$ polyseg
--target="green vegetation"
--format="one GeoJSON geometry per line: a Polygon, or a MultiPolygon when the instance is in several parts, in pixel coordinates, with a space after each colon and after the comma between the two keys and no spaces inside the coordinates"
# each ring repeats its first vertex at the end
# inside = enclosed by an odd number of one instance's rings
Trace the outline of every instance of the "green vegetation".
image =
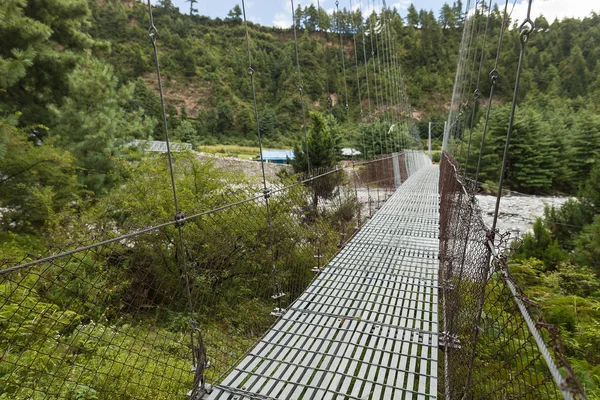
{"type": "MultiPolygon", "coordinates": [[[[147,9],[142,2],[119,0],[3,0],[0,6],[0,264],[2,268],[55,251],[69,249],[173,219],[174,207],[165,157],[144,154],[126,144],[135,139],[163,139],[161,106],[157,91],[147,9]]],[[[79,399],[114,398],[159,398],[171,381],[170,393],[185,394],[191,383],[189,352],[180,333],[189,328],[174,226],[11,275],[0,281],[0,353],[0,399],[59,397],[79,399]],[[102,362],[112,358],[119,367],[102,362]]],[[[581,195],[560,209],[549,209],[519,252],[514,273],[531,280],[530,293],[542,304],[549,320],[563,327],[570,357],[592,394],[598,391],[598,314],[599,239],[600,123],[600,20],[596,14],[587,19],[547,22],[541,17],[529,46],[507,182],[511,188],[534,193],[557,191],[581,195]]],[[[239,6],[223,20],[179,13],[169,0],[161,0],[154,9],[166,104],[167,124],[172,138],[211,152],[247,157],[256,155],[256,125],[239,6]]],[[[193,261],[192,286],[202,308],[199,313],[210,358],[215,361],[208,373],[214,379],[268,326],[272,291],[265,283],[273,267],[261,204],[252,202],[213,217],[197,218],[183,227],[188,259],[193,261]]],[[[360,117],[356,76],[366,76],[363,62],[356,69],[350,37],[344,35],[345,51],[340,51],[336,33],[318,30],[314,5],[295,11],[299,26],[299,50],[307,116],[308,145],[316,155],[313,166],[326,169],[336,163],[336,149],[345,145],[364,150],[366,156],[389,151],[387,109],[380,120],[356,124],[360,117]],[[343,104],[342,52],[346,60],[350,121],[343,104]]],[[[418,129],[425,140],[428,121],[441,122],[447,113],[443,103],[450,100],[463,21],[459,3],[443,8],[438,16],[412,7],[404,20],[394,9],[388,13],[418,129]]],[[[293,190],[271,198],[278,250],[275,265],[292,298],[310,280],[315,248],[328,257],[354,228],[354,204],[345,200],[316,212],[319,198],[328,200],[342,179],[313,188],[299,185],[293,190]]],[[[250,24],[260,127],[265,147],[297,148],[296,172],[306,172],[300,97],[297,88],[293,41],[290,31],[250,24]]],[[[175,167],[181,208],[188,216],[260,193],[246,178],[221,171],[187,153],[177,153],[175,167]]],[[[502,68],[485,150],[481,180],[493,182],[498,178],[497,164],[516,64],[518,31],[508,30],[500,61],[502,68]]],[[[342,9],[339,14],[319,17],[323,26],[346,33],[355,32],[363,15],[342,9]]],[[[493,10],[488,37],[497,37],[502,14],[493,10]]],[[[406,128],[397,128],[396,139],[406,147],[414,147],[406,128]]],[[[474,143],[481,137],[483,108],[475,115],[474,143]]],[[[484,71],[490,70],[495,48],[490,39],[484,71]]],[[[366,82],[362,77],[363,108],[367,111],[366,82]]],[[[366,43],[367,58],[379,50],[366,43]]],[[[379,92],[386,85],[385,75],[377,81],[379,92]]],[[[433,133],[437,138],[441,124],[436,124],[433,133]]],[[[376,89],[371,75],[371,97],[376,89]]]]}
{"type": "Polygon", "coordinates": [[[523,243],[512,258],[511,271],[524,287],[527,295],[539,304],[547,322],[560,327],[566,352],[590,399],[600,399],[600,342],[599,338],[600,310],[600,215],[598,178],[600,174],[600,163],[596,163],[590,177],[582,187],[579,198],[570,200],[560,208],[546,207],[543,218],[538,218],[533,227],[533,233],[525,235],[523,243]]]}

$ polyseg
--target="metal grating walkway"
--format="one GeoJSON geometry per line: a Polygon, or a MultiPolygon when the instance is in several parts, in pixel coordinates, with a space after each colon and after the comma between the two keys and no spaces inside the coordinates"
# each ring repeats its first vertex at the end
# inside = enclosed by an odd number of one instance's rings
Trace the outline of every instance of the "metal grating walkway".
{"type": "Polygon", "coordinates": [[[237,367],[207,397],[212,400],[239,399],[373,399],[433,399],[437,397],[438,330],[438,297],[437,290],[439,214],[438,189],[438,166],[429,166],[420,170],[407,180],[362,229],[331,262],[237,367]]]}

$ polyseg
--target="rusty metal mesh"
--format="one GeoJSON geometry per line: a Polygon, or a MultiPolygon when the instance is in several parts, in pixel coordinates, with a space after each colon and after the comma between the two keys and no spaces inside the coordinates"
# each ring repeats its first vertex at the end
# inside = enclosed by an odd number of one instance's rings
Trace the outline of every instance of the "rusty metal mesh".
{"type": "Polygon", "coordinates": [[[510,274],[507,263],[511,245],[508,237],[490,232],[483,222],[480,209],[474,196],[473,187],[460,176],[457,164],[448,153],[443,153],[440,175],[440,265],[439,276],[442,313],[440,342],[443,347],[444,360],[440,364],[441,383],[438,390],[448,399],[474,398],[479,399],[520,399],[585,398],[560,345],[560,334],[558,328],[544,323],[538,308],[526,297],[510,274]]]}

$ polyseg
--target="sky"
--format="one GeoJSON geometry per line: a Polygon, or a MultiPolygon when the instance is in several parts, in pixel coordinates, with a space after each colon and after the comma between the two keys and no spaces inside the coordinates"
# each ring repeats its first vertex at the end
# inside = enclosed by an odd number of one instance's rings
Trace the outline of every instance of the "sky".
{"type": "MultiPolygon", "coordinates": [[[[600,14],[600,0],[533,0],[532,13],[534,18],[543,14],[550,23],[556,18],[574,17],[581,18],[589,16],[592,11],[600,14]]],[[[245,0],[246,10],[248,19],[256,23],[267,26],[291,27],[292,18],[290,0],[245,0]]],[[[241,0],[199,0],[195,7],[201,15],[224,18],[231,9],[237,4],[241,4],[241,0]]],[[[387,5],[398,9],[402,16],[406,16],[406,11],[411,2],[419,9],[433,10],[437,17],[444,2],[450,4],[455,0],[388,0],[387,5]]],[[[383,0],[339,0],[339,8],[350,8],[350,3],[355,9],[362,3],[363,15],[365,9],[370,10],[374,3],[378,10],[383,0]]],[[[527,7],[527,0],[510,0],[510,3],[516,1],[513,13],[513,18],[521,19],[526,15],[527,7]]],[[[320,6],[330,12],[335,9],[335,0],[320,0],[320,6]]],[[[189,4],[184,0],[171,0],[183,12],[189,12],[189,4]]],[[[295,7],[299,4],[303,7],[311,3],[317,5],[317,0],[294,0],[295,7]]],[[[463,4],[467,4],[467,0],[463,0],[463,4]]]]}

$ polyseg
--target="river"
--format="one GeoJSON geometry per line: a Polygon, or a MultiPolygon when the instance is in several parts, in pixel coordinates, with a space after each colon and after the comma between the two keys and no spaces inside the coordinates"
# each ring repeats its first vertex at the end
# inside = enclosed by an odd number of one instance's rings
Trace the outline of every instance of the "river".
{"type": "MultiPolygon", "coordinates": [[[[533,222],[537,216],[543,216],[544,208],[544,204],[559,206],[565,203],[569,197],[506,195],[502,197],[499,210],[499,217],[497,227],[501,232],[511,231],[516,236],[531,231],[533,222]]],[[[477,199],[482,210],[483,218],[487,226],[491,227],[493,219],[496,197],[489,195],[477,195],[477,199]]]]}

